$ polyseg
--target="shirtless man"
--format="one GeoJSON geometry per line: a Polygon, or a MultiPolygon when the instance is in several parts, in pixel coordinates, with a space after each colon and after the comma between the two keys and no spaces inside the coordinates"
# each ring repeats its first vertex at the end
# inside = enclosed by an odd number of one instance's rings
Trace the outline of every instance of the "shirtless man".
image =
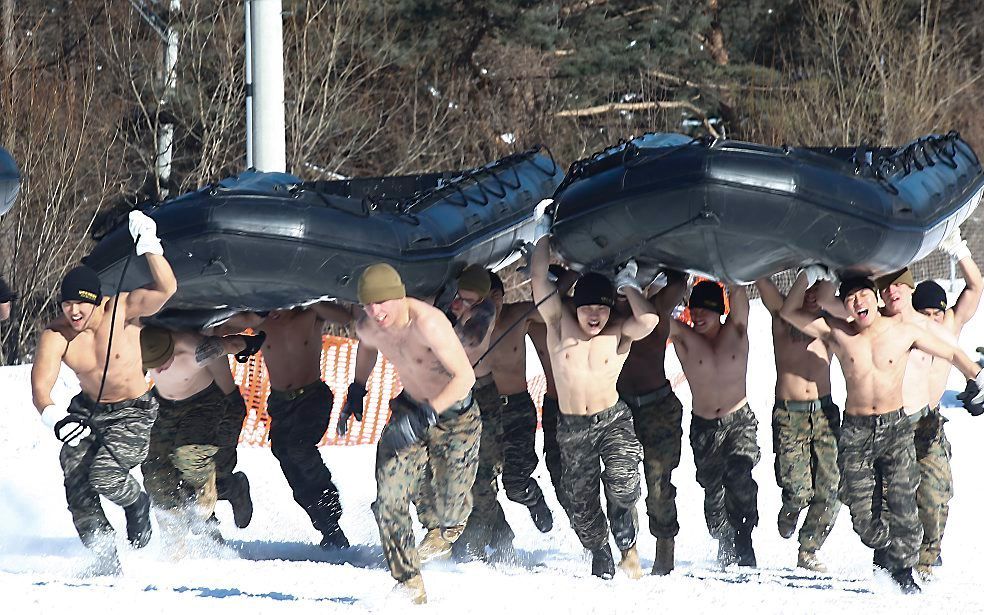
{"type": "Polygon", "coordinates": [[[623,557],[619,566],[630,578],[639,578],[642,574],[636,547],[638,523],[635,507],[641,493],[639,468],[643,450],[635,434],[630,408],[619,397],[616,384],[632,342],[650,334],[657,325],[659,318],[641,292],[635,278],[635,263],[631,262],[617,275],[615,289],[607,278],[594,272],[581,277],[574,287],[573,306],[565,305],[548,275],[550,251],[549,235],[538,241],[532,257],[531,270],[533,297],[547,328],[547,344],[559,395],[560,416],[557,435],[562,457],[563,488],[571,499],[573,526],[583,546],[592,552],[592,574],[607,579],[614,577],[615,567],[608,539],[608,523],[623,557]],[[616,290],[628,298],[632,315],[624,318],[612,314],[616,290]],[[599,480],[604,485],[608,508],[607,523],[599,501],[599,480]]]}
{"type": "MultiPolygon", "coordinates": [[[[357,318],[356,330],[359,340],[357,362],[370,370],[381,352],[398,370],[404,390],[390,402],[391,416],[380,437],[376,461],[377,498],[372,507],[379,528],[382,548],[392,575],[415,603],[426,603],[426,594],[420,572],[420,559],[414,545],[409,507],[412,492],[424,476],[426,466],[431,467],[435,509],[444,539],[452,543],[460,536],[471,510],[471,488],[475,479],[478,462],[481,419],[472,395],[475,377],[467,355],[453,328],[441,311],[422,301],[407,297],[400,275],[389,265],[380,263],[369,267],[360,275],[358,295],[365,312],[357,318]]],[[[369,373],[356,373],[357,381],[364,382],[369,373]]]]}
{"type": "Polygon", "coordinates": [[[345,549],[350,545],[339,524],[342,512],[338,491],[317,445],[328,429],[333,403],[332,392],[322,379],[321,359],[325,321],[335,318],[336,305],[325,302],[306,307],[271,312],[258,327],[267,335],[262,350],[271,388],[267,403],[267,411],[271,419],[269,436],[272,450],[293,493],[294,499],[307,513],[314,527],[322,534],[321,547],[327,549],[345,549]]]}
{"type": "Polygon", "coordinates": [[[693,413],[690,436],[696,468],[697,481],[705,489],[704,508],[705,519],[711,536],[719,541],[718,560],[723,568],[737,561],[739,566],[756,566],[751,534],[758,521],[757,486],[751,471],[761,458],[756,436],[758,422],[748,403],[746,395],[746,379],[749,345],[747,332],[749,304],[745,288],[730,288],[730,311],[725,322],[720,323],[725,311],[724,290],[714,281],[700,281],[692,288],[688,304],[693,327],[673,319],[670,336],[693,394],[693,413]]]}
{"type": "Polygon", "coordinates": [[[226,355],[235,353],[242,361],[259,351],[264,336],[211,337],[192,332],[173,332],[157,326],[145,326],[141,332],[143,366],[153,379],[160,412],[152,430],[148,457],[141,466],[146,486],[154,505],[162,511],[158,519],[176,541],[187,529],[190,521],[199,521],[191,529],[200,530],[201,522],[213,517],[220,479],[237,483],[233,508],[238,526],[245,528],[251,508],[247,482],[243,472],[230,477],[232,467],[218,466],[218,453],[229,445],[224,432],[235,430],[237,440],[243,417],[233,416],[231,426],[224,426],[229,408],[225,398],[235,387],[226,355]]]}
{"type": "Polygon", "coordinates": [[[112,538],[113,530],[99,502],[99,495],[124,508],[129,542],[138,548],[146,545],[150,538],[149,497],[128,471],[142,462],[147,454],[151,429],[159,409],[141,370],[140,317],[156,314],[178,288],[156,233],[156,223],[142,212],[133,211],[129,218],[129,230],[136,243],[136,256],[145,255],[152,280],[150,285],[112,297],[103,296],[97,272],[84,265],[67,272],[61,286],[61,315],[41,333],[31,374],[33,401],[43,421],[64,443],[60,455],[68,506],[82,543],[95,551],[98,558],[93,573],[114,574],[121,570],[112,538]],[[77,374],[82,391],[70,402],[68,411],[55,405],[51,395],[62,361],[77,374]],[[112,351],[107,348],[112,334],[112,351]]]}
{"type": "MultiPolygon", "coordinates": [[[[951,365],[945,361],[934,359],[930,365],[928,381],[923,373],[921,385],[927,388],[928,403],[909,418],[916,423],[914,431],[917,459],[920,471],[920,480],[917,492],[917,505],[923,529],[923,537],[916,571],[925,581],[933,577],[932,567],[940,560],[941,543],[948,515],[948,503],[953,495],[952,475],[949,462],[951,447],[944,431],[945,418],[940,412],[940,401],[945,391],[951,365]]],[[[912,307],[942,327],[954,341],[958,338],[964,326],[976,314],[984,287],[981,273],[957,228],[940,246],[940,250],[957,261],[966,284],[953,307],[947,308],[947,297],[943,288],[931,281],[924,281],[917,286],[911,297],[912,307]]]]}
{"type": "Polygon", "coordinates": [[[844,374],[847,392],[842,429],[839,440],[840,500],[850,508],[854,528],[864,544],[875,550],[876,563],[889,571],[904,592],[911,593],[921,591],[912,577],[912,566],[917,562],[921,531],[916,504],[916,490],[919,478],[912,427],[904,411],[903,379],[914,348],[953,363],[969,380],[964,405],[972,411],[984,411],[984,392],[979,391],[984,378],[979,367],[960,350],[921,327],[894,317],[883,316],[878,310],[874,283],[866,278],[849,278],[842,281],[838,294],[853,317],[850,322],[828,315],[811,313],[802,307],[808,279],[802,273],[791,288],[780,313],[782,317],[808,335],[822,340],[838,359],[844,374]],[[888,506],[881,506],[883,496],[888,506]]]}
{"type": "MultiPolygon", "coordinates": [[[[674,542],[679,530],[675,498],[676,490],[671,481],[672,471],[679,465],[682,439],[682,406],[665,375],[665,353],[672,320],[672,311],[680,302],[686,289],[686,278],[674,271],[657,276],[658,282],[650,285],[648,291],[656,294],[650,298],[660,322],[651,334],[633,343],[618,381],[618,391],[631,410],[636,433],[643,448],[643,465],[647,488],[646,508],[649,518],[650,531],[657,539],[656,553],[652,574],[667,575],[674,568],[674,542]]],[[[626,307],[621,300],[617,302],[623,311],[626,307]]]]}
{"type": "MultiPolygon", "coordinates": [[[[772,317],[772,334],[777,377],[772,423],[776,481],[782,491],[782,504],[778,517],[778,532],[784,538],[790,538],[795,532],[800,513],[805,507],[807,511],[799,536],[798,567],[818,572],[826,572],[826,568],[816,555],[832,529],[840,505],[837,496],[840,475],[837,466],[837,439],[840,432],[840,410],[831,398],[830,353],[823,341],[806,335],[781,318],[780,311],[786,298],[768,277],[755,282],[763,302],[772,317]]],[[[817,296],[821,286],[833,290],[826,278],[826,271],[821,265],[807,268],[808,288],[805,292],[803,310],[820,316],[822,312],[817,296]]]]}
{"type": "MultiPolygon", "coordinates": [[[[559,503],[570,519],[572,515],[569,497],[562,488],[562,472],[560,448],[557,439],[557,428],[560,414],[557,390],[552,371],[547,343],[546,325],[538,320],[533,320],[528,323],[528,334],[534,347],[543,370],[546,386],[541,412],[541,425],[543,433],[543,450],[544,460],[559,503]]],[[[569,301],[569,293],[578,278],[577,273],[558,264],[550,264],[548,271],[555,283],[563,301],[569,301]]]]}

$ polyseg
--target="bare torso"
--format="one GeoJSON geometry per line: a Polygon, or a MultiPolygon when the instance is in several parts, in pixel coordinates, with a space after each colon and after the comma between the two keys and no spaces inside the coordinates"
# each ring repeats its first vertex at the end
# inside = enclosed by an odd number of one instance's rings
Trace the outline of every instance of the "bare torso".
{"type": "Polygon", "coordinates": [[[565,306],[558,328],[547,327],[547,340],[553,372],[556,382],[560,411],[565,414],[576,415],[593,415],[615,405],[619,398],[616,386],[619,375],[628,355],[631,341],[621,337],[622,319],[613,315],[600,334],[589,338],[582,331],[575,316],[565,306]]]}
{"type": "Polygon", "coordinates": [[[618,390],[622,393],[628,395],[642,395],[657,389],[668,383],[665,373],[665,357],[667,342],[670,332],[670,317],[661,315],[660,322],[651,334],[644,338],[633,342],[618,381],[618,390]]]}
{"type": "MultiPolygon", "coordinates": [[[[112,403],[136,398],[146,393],[149,387],[142,370],[140,338],[141,325],[126,321],[125,306],[127,302],[127,293],[121,293],[112,340],[112,355],[109,359],[105,384],[100,401],[104,403],[112,403]]],[[[96,309],[102,311],[102,320],[97,328],[76,333],[72,330],[64,316],[59,317],[48,328],[63,336],[69,344],[61,360],[77,374],[83,393],[94,401],[99,392],[103,371],[107,364],[106,350],[109,339],[113,298],[108,296],[96,309]]]]}
{"type": "Polygon", "coordinates": [[[746,404],[746,377],[749,346],[747,335],[743,330],[725,323],[713,339],[700,335],[685,325],[681,325],[680,335],[675,335],[674,347],[691,388],[693,400],[693,413],[701,418],[712,419],[723,417],[746,404]]]}
{"type": "MultiPolygon", "coordinates": [[[[942,359],[937,359],[919,349],[912,349],[909,354],[902,385],[903,403],[907,414],[914,414],[927,405],[935,406],[941,398],[952,364],[942,359]]],[[[948,328],[935,322],[928,317],[914,310],[907,311],[898,314],[902,321],[928,331],[943,340],[955,344],[957,343],[955,332],[948,328]]]]}
{"type": "Polygon", "coordinates": [[[271,312],[259,328],[267,334],[266,340],[262,348],[264,362],[267,368],[272,389],[282,391],[290,391],[322,379],[321,358],[323,345],[322,336],[324,322],[312,309],[271,312]]]}
{"type": "Polygon", "coordinates": [[[420,331],[416,322],[423,307],[435,309],[419,300],[408,298],[410,322],[407,326],[400,329],[392,328],[384,331],[371,320],[362,315],[357,321],[356,329],[359,339],[376,348],[397,370],[404,388],[408,395],[419,401],[430,401],[446,388],[452,378],[451,374],[445,369],[420,331]]]}
{"type": "MultiPolygon", "coordinates": [[[[948,362],[934,358],[930,371],[929,384],[929,404],[932,408],[938,406],[946,389],[952,364],[948,362]]],[[[943,322],[941,326],[951,335],[955,344],[958,339],[962,328],[957,322],[952,309],[948,309],[946,313],[943,322]]]]}
{"type": "Polygon", "coordinates": [[[795,401],[810,401],[829,395],[831,391],[830,374],[830,353],[822,340],[810,337],[782,319],[779,315],[775,314],[772,318],[772,333],[777,374],[776,391],[776,399],[795,401]]]}
{"type": "Polygon", "coordinates": [[[150,373],[159,394],[168,400],[177,401],[186,399],[204,390],[214,382],[211,372],[205,367],[200,366],[195,360],[195,348],[203,337],[194,333],[180,332],[172,332],[174,343],[173,359],[165,369],[151,369],[150,373]]]}
{"type": "Polygon", "coordinates": [[[526,371],[526,347],[527,319],[533,306],[533,302],[521,302],[504,305],[492,333],[491,338],[496,345],[476,369],[476,376],[480,375],[479,369],[483,367],[491,371],[498,391],[502,395],[513,395],[527,390],[526,371]],[[516,324],[521,318],[523,322],[516,324]]]}
{"type": "Polygon", "coordinates": [[[910,350],[915,338],[911,328],[902,323],[899,317],[882,316],[878,322],[857,333],[851,325],[828,319],[831,329],[829,344],[838,359],[845,377],[847,393],[844,413],[857,416],[879,415],[899,410],[903,405],[903,395],[902,384],[910,350]]]}

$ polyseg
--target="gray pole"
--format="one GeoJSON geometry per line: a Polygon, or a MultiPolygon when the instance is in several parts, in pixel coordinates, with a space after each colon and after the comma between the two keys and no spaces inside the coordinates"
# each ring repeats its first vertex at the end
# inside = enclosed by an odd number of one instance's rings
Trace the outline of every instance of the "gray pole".
{"type": "MultiPolygon", "coordinates": [[[[162,93],[158,111],[163,110],[167,112],[176,87],[176,67],[178,52],[178,32],[174,24],[177,14],[180,10],[180,0],[171,0],[169,6],[168,20],[163,37],[164,41],[162,69],[162,93]]],[[[168,122],[158,126],[155,164],[158,186],[158,199],[163,200],[167,198],[169,190],[166,186],[170,179],[173,153],[174,123],[168,122]]]]}
{"type": "Polygon", "coordinates": [[[254,167],[253,148],[253,89],[252,60],[251,1],[247,0],[244,5],[245,39],[245,90],[246,118],[245,122],[246,132],[246,169],[254,167]]]}
{"type": "Polygon", "coordinates": [[[286,171],[286,152],[283,62],[282,0],[250,0],[251,62],[254,81],[252,117],[253,135],[253,166],[260,171],[286,171]]]}

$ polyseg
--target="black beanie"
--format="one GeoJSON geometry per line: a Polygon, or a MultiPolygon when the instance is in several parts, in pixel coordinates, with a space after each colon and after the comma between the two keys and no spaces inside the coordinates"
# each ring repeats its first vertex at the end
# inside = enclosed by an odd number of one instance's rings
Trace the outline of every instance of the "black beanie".
{"type": "Polygon", "coordinates": [[[912,296],[912,302],[913,308],[917,310],[930,309],[938,309],[945,312],[947,308],[947,296],[945,291],[940,285],[933,281],[923,281],[917,285],[912,296]]]}
{"type": "Polygon", "coordinates": [[[606,276],[595,272],[590,272],[581,277],[575,284],[573,296],[573,300],[576,307],[592,305],[601,305],[614,308],[614,291],[612,283],[606,276]]]}
{"type": "Polygon", "coordinates": [[[69,271],[63,279],[61,287],[61,302],[78,301],[99,305],[102,299],[101,286],[101,281],[95,270],[85,265],[81,265],[69,271]]]}
{"type": "Polygon", "coordinates": [[[843,279],[838,290],[838,296],[842,301],[850,294],[862,289],[868,289],[877,293],[875,283],[870,278],[861,276],[856,276],[843,279]]]}
{"type": "Polygon", "coordinates": [[[694,285],[692,289],[688,303],[688,308],[701,308],[716,312],[722,315],[725,313],[725,305],[723,288],[716,282],[704,280],[694,285]]]}

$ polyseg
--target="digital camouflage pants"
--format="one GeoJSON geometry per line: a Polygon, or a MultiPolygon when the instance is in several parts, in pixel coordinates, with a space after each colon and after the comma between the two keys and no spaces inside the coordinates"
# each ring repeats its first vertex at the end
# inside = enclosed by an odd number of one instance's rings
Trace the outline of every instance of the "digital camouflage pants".
{"type": "Polygon", "coordinates": [[[71,401],[68,412],[87,418],[92,427],[92,432],[76,446],[63,445],[60,454],[60,462],[64,475],[64,483],[68,505],[77,531],[84,544],[93,546],[99,535],[112,532],[112,527],[106,517],[99,500],[100,495],[123,508],[136,500],[141,490],[139,482],[129,474],[129,470],[141,463],[147,457],[151,430],[158,413],[158,404],[152,393],[148,392],[135,399],[109,404],[97,404],[80,393],[71,401]]]}
{"type": "Polygon", "coordinates": [[[219,448],[214,457],[214,461],[216,472],[216,483],[218,499],[223,500],[235,500],[242,494],[238,493],[244,486],[242,482],[231,478],[237,463],[237,448],[239,439],[247,413],[246,403],[238,387],[231,393],[225,396],[222,401],[223,408],[215,435],[215,443],[219,448]]]}
{"type": "Polygon", "coordinates": [[[704,511],[706,524],[712,537],[719,540],[728,538],[733,531],[749,532],[758,524],[757,493],[757,484],[752,477],[752,470],[761,457],[756,437],[758,421],[746,402],[744,406],[719,419],[708,420],[694,415],[692,419],[690,437],[696,468],[696,479],[704,490],[704,511]]]}
{"type": "Polygon", "coordinates": [[[777,400],[773,410],[772,423],[776,481],[782,492],[781,499],[784,508],[794,511],[807,510],[799,535],[800,551],[816,552],[824,543],[832,528],[840,505],[837,498],[840,476],[837,464],[837,441],[840,431],[840,410],[828,395],[818,400],[808,401],[777,400]]]}
{"type": "Polygon", "coordinates": [[[197,493],[216,471],[215,457],[220,448],[216,441],[217,431],[225,411],[224,396],[218,386],[213,383],[207,388],[183,400],[168,400],[155,391],[159,405],[158,417],[151,431],[149,454],[141,466],[145,484],[155,506],[165,509],[177,509],[193,501],[197,493]]]}
{"type": "Polygon", "coordinates": [[[539,503],[543,498],[542,490],[532,475],[539,462],[535,447],[537,424],[537,412],[533,401],[527,390],[500,398],[501,410],[503,462],[503,487],[508,500],[531,507],[539,503]]]}
{"type": "Polygon", "coordinates": [[[923,537],[919,555],[918,563],[924,565],[933,565],[941,553],[941,543],[948,516],[949,502],[953,495],[953,484],[950,466],[951,446],[944,432],[945,417],[941,415],[938,407],[926,411],[915,426],[914,435],[916,454],[920,476],[917,498],[918,515],[923,529],[923,537]]]}
{"type": "Polygon", "coordinates": [[[334,397],[327,385],[320,380],[303,387],[287,392],[272,390],[268,398],[267,411],[270,417],[270,440],[272,452],[280,464],[283,473],[292,490],[294,499],[307,513],[316,529],[326,536],[337,530],[342,511],[338,491],[318,448],[319,443],[327,430],[334,397]]]}
{"type": "Polygon", "coordinates": [[[572,524],[580,541],[585,548],[594,551],[607,544],[609,523],[618,548],[623,551],[634,546],[638,535],[638,521],[635,507],[641,495],[641,484],[639,466],[643,453],[634,429],[631,411],[624,401],[619,400],[615,405],[596,414],[583,416],[560,414],[557,435],[563,471],[562,487],[570,499],[572,524]],[[607,506],[607,518],[601,507],[599,496],[599,482],[603,485],[607,506]]]}
{"type": "Polygon", "coordinates": [[[669,383],[663,386],[643,395],[622,397],[632,410],[634,427],[643,451],[643,466],[647,489],[646,505],[651,533],[658,538],[674,538],[679,531],[676,501],[676,489],[671,480],[672,471],[680,464],[682,436],[682,405],[669,383]]]}
{"type": "MultiPolygon", "coordinates": [[[[416,502],[418,518],[426,528],[447,528],[465,524],[472,510],[472,490],[478,467],[482,422],[477,404],[469,398],[460,408],[453,407],[442,413],[437,424],[429,429],[424,439],[398,451],[383,445],[377,446],[375,475],[377,486],[377,497],[372,507],[379,530],[383,552],[393,577],[401,583],[420,573],[420,562],[414,539],[409,508],[412,499],[416,502]]],[[[381,443],[386,441],[386,431],[394,427],[388,423],[380,437],[381,443]]]]}
{"type": "Polygon", "coordinates": [[[854,529],[865,545],[881,553],[879,560],[894,570],[911,567],[916,564],[922,536],[922,529],[916,503],[919,473],[912,426],[902,409],[875,416],[844,415],[839,443],[838,464],[841,476],[839,498],[850,510],[854,529]]]}
{"type": "Polygon", "coordinates": [[[554,488],[557,499],[569,518],[572,516],[570,498],[562,487],[562,465],[560,449],[557,437],[558,424],[560,414],[558,400],[545,395],[543,399],[541,422],[543,434],[543,448],[544,460],[554,488]]]}

